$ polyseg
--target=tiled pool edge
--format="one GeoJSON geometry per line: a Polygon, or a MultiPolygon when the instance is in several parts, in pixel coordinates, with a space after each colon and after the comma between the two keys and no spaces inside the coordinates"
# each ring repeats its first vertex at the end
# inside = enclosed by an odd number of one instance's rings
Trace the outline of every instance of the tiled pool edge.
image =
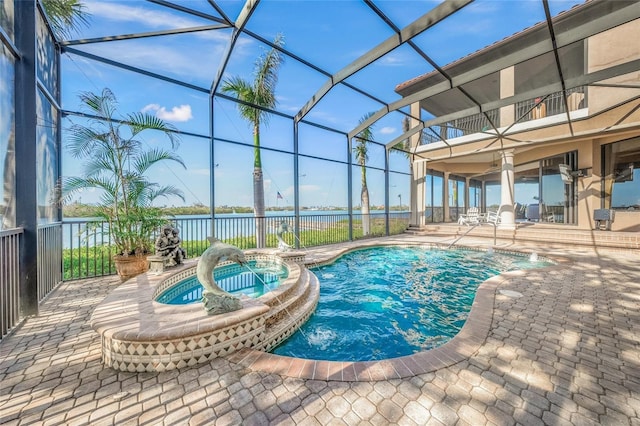
{"type": "MultiPolygon", "coordinates": [[[[507,281],[511,278],[527,272],[521,270],[505,272],[484,281],[478,288],[468,318],[459,333],[442,346],[426,351],[406,356],[377,361],[347,362],[303,359],[283,356],[251,349],[243,349],[227,356],[228,360],[251,370],[302,379],[329,381],[376,381],[405,378],[431,372],[448,367],[469,358],[478,351],[489,335],[493,319],[495,301],[499,285],[507,281]]],[[[341,249],[328,258],[315,263],[319,265],[329,263],[349,251],[377,246],[382,244],[371,243],[360,246],[341,249]]],[[[563,267],[570,259],[555,256],[545,257],[557,263],[557,265],[534,269],[536,271],[548,271],[563,267]]],[[[528,254],[511,250],[495,250],[501,252],[528,254]]],[[[392,244],[381,245],[414,246],[421,244],[392,244]]],[[[473,247],[459,246],[466,249],[477,250],[473,247]]],[[[423,244],[427,246],[438,246],[434,244],[423,244]]]]}
{"type": "MultiPolygon", "coordinates": [[[[133,278],[122,284],[98,304],[91,317],[91,327],[100,335],[102,360],[103,364],[116,370],[134,372],[160,372],[200,364],[247,347],[265,348],[273,344],[272,339],[283,339],[282,333],[272,336],[268,328],[269,314],[274,308],[269,305],[272,299],[288,293],[290,288],[296,287],[313,278],[301,265],[305,257],[296,252],[282,253],[261,253],[257,251],[245,251],[247,259],[273,260],[277,255],[289,268],[289,276],[281,286],[257,299],[242,298],[242,309],[227,314],[208,316],[199,303],[179,306],[162,304],[155,301],[155,297],[167,287],[164,283],[172,284],[194,272],[196,260],[189,260],[179,267],[160,274],[146,273],[133,278]]],[[[310,297],[309,301],[301,301],[298,311],[293,318],[285,317],[294,330],[307,319],[317,304],[317,297],[310,297]]],[[[317,282],[311,289],[319,292],[317,282]]],[[[306,293],[301,296],[314,296],[306,293]]]]}

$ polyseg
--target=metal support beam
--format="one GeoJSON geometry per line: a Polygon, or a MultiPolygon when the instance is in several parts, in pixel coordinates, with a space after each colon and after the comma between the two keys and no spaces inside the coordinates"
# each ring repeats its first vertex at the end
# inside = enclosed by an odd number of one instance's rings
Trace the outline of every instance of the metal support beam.
{"type": "Polygon", "coordinates": [[[353,241],[353,206],[352,197],[353,193],[352,184],[353,177],[352,168],[353,164],[352,159],[352,139],[347,137],[347,155],[348,161],[347,165],[348,169],[347,178],[348,176],[347,188],[347,192],[348,198],[347,202],[348,214],[348,222],[349,226],[348,237],[349,241],[353,241]]]}
{"type": "Polygon", "coordinates": [[[574,134],[573,126],[571,120],[569,106],[567,100],[565,80],[563,73],[559,54],[557,46],[556,37],[551,14],[549,7],[548,0],[542,0],[544,8],[547,23],[553,48],[554,58],[559,78],[562,88],[562,98],[565,109],[565,113],[570,132],[573,137],[574,134]]]}
{"type": "Polygon", "coordinates": [[[170,35],[174,35],[194,33],[198,32],[214,30],[229,28],[229,25],[218,24],[212,25],[184,28],[180,28],[160,31],[156,31],[139,33],[118,35],[99,37],[95,38],[61,41],[59,45],[66,46],[81,45],[90,44],[113,41],[128,40],[170,35]]]}
{"type": "Polygon", "coordinates": [[[299,123],[294,121],[293,122],[293,147],[294,153],[293,157],[294,185],[294,223],[295,245],[295,249],[300,249],[300,195],[299,184],[300,180],[299,161],[299,123]]]}
{"type": "Polygon", "coordinates": [[[228,21],[218,17],[201,12],[197,10],[182,6],[168,1],[162,0],[147,0],[147,1],[182,12],[195,16],[224,24],[228,24],[228,21]]]}
{"type": "MultiPolygon", "coordinates": [[[[389,142],[386,146],[391,147],[424,128],[444,123],[455,119],[460,118],[483,111],[487,111],[530,99],[543,93],[552,93],[562,91],[563,87],[561,83],[557,82],[529,91],[516,95],[480,105],[480,108],[474,107],[454,113],[449,114],[430,120],[425,121],[389,142]]],[[[565,88],[570,89],[576,87],[590,85],[596,82],[638,71],[640,70],[640,60],[634,60],[591,73],[565,80],[565,88]]],[[[513,125],[502,132],[501,136],[506,135],[513,125]]],[[[360,129],[360,125],[355,129],[360,129]]]]}
{"type": "MultiPolygon", "coordinates": [[[[436,95],[499,71],[505,68],[553,51],[554,47],[552,41],[548,38],[531,45],[526,46],[509,54],[498,57],[492,61],[482,64],[467,72],[452,77],[451,82],[445,81],[426,88],[387,105],[378,111],[371,117],[349,132],[350,136],[356,134],[363,129],[372,125],[386,114],[427,98],[436,95]]],[[[565,26],[564,31],[556,31],[556,48],[558,49],[602,32],[640,17],[640,2],[605,2],[601,1],[586,4],[582,13],[594,17],[577,26],[565,26]],[[609,10],[605,13],[607,8],[616,10],[609,10]]],[[[485,111],[513,103],[516,98],[521,100],[530,99],[521,94],[510,98],[512,101],[505,103],[501,100],[481,105],[481,111],[485,111]]],[[[564,83],[567,88],[580,86],[579,78],[570,80],[575,82],[570,84],[569,80],[564,83]]],[[[558,87],[555,91],[562,91],[562,84],[558,82],[550,86],[558,87]]],[[[612,76],[619,75],[617,71],[612,76]]],[[[607,78],[602,76],[600,80],[607,78]]]]}
{"type": "MultiPolygon", "coordinates": [[[[389,237],[390,231],[390,199],[389,194],[390,190],[389,179],[389,159],[390,151],[387,147],[385,150],[385,171],[384,169],[385,175],[385,235],[389,237]]],[[[402,207],[400,204],[400,210],[402,207]]]]}
{"type": "Polygon", "coordinates": [[[214,105],[215,103],[214,94],[209,94],[209,120],[210,134],[209,141],[210,175],[209,179],[210,185],[210,206],[211,228],[211,237],[216,237],[215,232],[216,227],[215,220],[215,163],[214,136],[214,132],[215,128],[214,123],[215,109],[214,105]]]}
{"type": "Polygon", "coordinates": [[[211,85],[210,93],[215,94],[220,84],[223,75],[238,38],[242,32],[260,0],[247,0],[234,25],[234,29],[228,44],[224,55],[217,72],[216,76],[211,85]]]}
{"type": "Polygon", "coordinates": [[[392,36],[375,47],[333,75],[311,98],[301,109],[296,116],[296,121],[302,120],[315,105],[336,85],[401,45],[444,19],[474,0],[450,0],[442,3],[401,30],[400,34],[392,36]]]}
{"type": "Polygon", "coordinates": [[[16,106],[15,111],[15,154],[16,172],[16,226],[25,228],[20,251],[20,307],[22,316],[38,315],[37,240],[37,154],[36,150],[37,132],[37,110],[36,106],[37,92],[37,83],[36,64],[37,58],[36,35],[36,21],[37,9],[35,0],[15,1],[15,24],[20,30],[15,34],[16,46],[22,56],[16,61],[15,78],[16,106]]]}

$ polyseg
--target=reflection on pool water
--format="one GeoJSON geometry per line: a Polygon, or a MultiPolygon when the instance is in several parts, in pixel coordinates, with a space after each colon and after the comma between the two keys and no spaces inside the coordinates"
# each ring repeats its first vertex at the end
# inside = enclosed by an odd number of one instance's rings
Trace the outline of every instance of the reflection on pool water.
{"type": "Polygon", "coordinates": [[[278,354],[313,359],[340,361],[362,361],[387,359],[432,349],[445,343],[458,333],[466,321],[478,286],[487,279],[506,271],[544,267],[552,264],[542,259],[532,262],[528,257],[520,255],[459,249],[451,250],[419,247],[377,247],[347,253],[331,264],[313,270],[320,280],[320,300],[316,311],[301,329],[271,352],[278,354]]]}
{"type": "MultiPolygon", "coordinates": [[[[245,295],[253,298],[257,298],[279,286],[288,276],[288,270],[285,265],[268,262],[259,262],[251,259],[246,265],[230,264],[214,268],[214,280],[219,287],[235,296],[245,295]]],[[[180,281],[160,294],[155,300],[160,303],[180,305],[201,302],[203,288],[196,276],[191,276],[180,281]]]]}

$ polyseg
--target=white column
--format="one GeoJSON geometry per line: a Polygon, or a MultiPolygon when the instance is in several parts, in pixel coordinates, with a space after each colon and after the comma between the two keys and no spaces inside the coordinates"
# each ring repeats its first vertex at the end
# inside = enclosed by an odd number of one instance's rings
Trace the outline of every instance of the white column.
{"type": "Polygon", "coordinates": [[[446,171],[445,173],[444,171],[443,188],[444,203],[443,210],[443,222],[451,222],[450,216],[449,199],[449,180],[450,172],[446,171]]]}
{"type": "Polygon", "coordinates": [[[425,224],[424,214],[425,204],[425,184],[426,162],[419,162],[413,164],[411,183],[411,224],[420,226],[425,224]]]}
{"type": "MultiPolygon", "coordinates": [[[[426,162],[413,163],[412,171],[410,196],[411,216],[411,225],[421,226],[425,224],[425,178],[427,167],[426,162]]],[[[411,151],[420,145],[420,131],[409,138],[411,151]]],[[[410,111],[413,117],[420,117],[420,108],[419,101],[410,105],[410,111]]],[[[418,124],[418,120],[410,117],[410,126],[413,127],[418,124]]]]}
{"type": "Polygon", "coordinates": [[[466,189],[464,198],[465,208],[467,210],[469,209],[470,205],[470,184],[471,178],[466,176],[465,181],[465,187],[466,189]]]}
{"type": "Polygon", "coordinates": [[[514,154],[513,150],[506,150],[501,152],[502,161],[501,182],[501,190],[500,223],[499,228],[506,229],[515,229],[514,200],[514,181],[515,175],[513,162],[514,154]]]}

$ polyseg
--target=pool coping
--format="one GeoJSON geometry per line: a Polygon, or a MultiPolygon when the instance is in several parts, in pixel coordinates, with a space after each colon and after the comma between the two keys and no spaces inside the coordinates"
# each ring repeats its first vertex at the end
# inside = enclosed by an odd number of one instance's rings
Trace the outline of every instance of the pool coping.
{"type": "MultiPolygon", "coordinates": [[[[459,333],[446,343],[436,348],[406,356],[374,361],[329,361],[298,358],[274,354],[248,348],[242,349],[226,356],[229,361],[244,367],[250,370],[302,379],[351,382],[358,381],[378,381],[411,377],[445,368],[469,358],[478,351],[489,335],[493,318],[496,292],[500,285],[515,277],[526,274],[525,270],[505,272],[486,280],[479,285],[468,317],[459,333]]],[[[421,244],[386,242],[372,242],[337,249],[332,255],[312,264],[315,266],[329,263],[346,253],[366,248],[390,246],[410,247],[423,246],[443,248],[443,244],[431,243],[421,244]]],[[[558,256],[545,256],[540,259],[551,259],[556,265],[534,269],[538,271],[549,271],[565,267],[570,259],[558,256]]],[[[525,251],[493,249],[497,252],[524,254],[531,254],[525,251]]],[[[460,245],[456,247],[471,250],[487,250],[477,247],[460,245]]]]}

